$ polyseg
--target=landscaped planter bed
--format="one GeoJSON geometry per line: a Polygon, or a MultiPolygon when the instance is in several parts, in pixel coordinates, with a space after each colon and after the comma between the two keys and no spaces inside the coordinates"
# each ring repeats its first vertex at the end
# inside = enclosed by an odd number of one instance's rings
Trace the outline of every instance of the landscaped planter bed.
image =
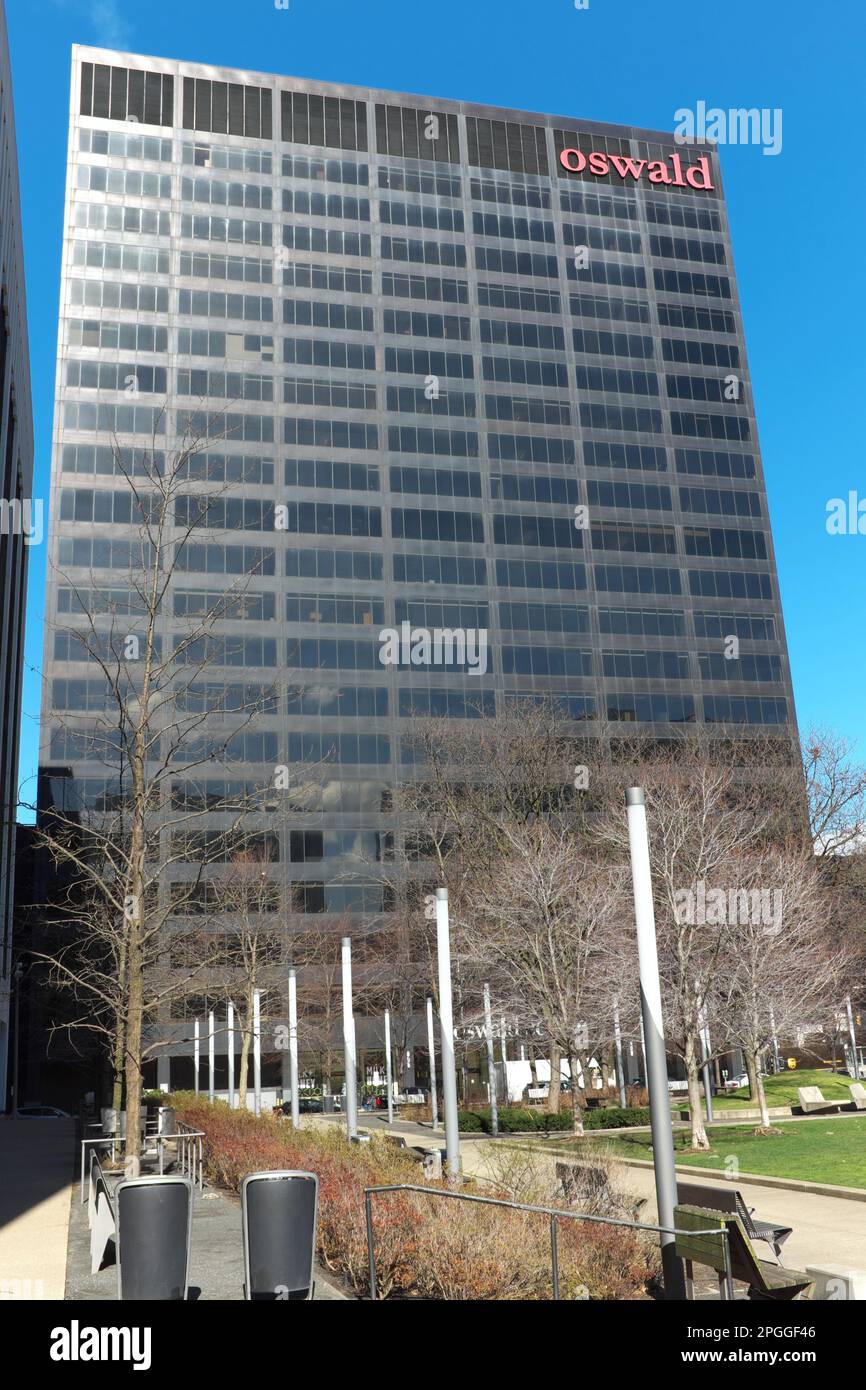
{"type": "MultiPolygon", "coordinates": [[[[542,1216],[397,1192],[374,1198],[375,1251],[379,1296],[463,1300],[548,1299],[551,1295],[549,1222],[542,1216]]],[[[246,1172],[292,1167],[317,1173],[319,1180],[318,1256],[325,1268],[341,1277],[361,1297],[369,1294],[364,1188],[391,1183],[419,1183],[419,1165],[408,1155],[375,1134],[365,1146],[350,1145],[341,1128],[293,1130],[286,1121],[232,1110],[185,1093],[172,1098],[179,1118],[204,1133],[204,1172],[212,1184],[236,1193],[246,1172]]],[[[584,1225],[564,1220],[559,1223],[559,1277],[562,1298],[643,1299],[655,1270],[654,1249],[640,1234],[614,1226],[584,1225]]]]}

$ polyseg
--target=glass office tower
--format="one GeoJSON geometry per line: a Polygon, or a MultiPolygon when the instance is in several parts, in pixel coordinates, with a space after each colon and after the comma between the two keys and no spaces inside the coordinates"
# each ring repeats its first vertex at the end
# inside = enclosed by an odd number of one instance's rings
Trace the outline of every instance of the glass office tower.
{"type": "MultiPolygon", "coordinates": [[[[730,238],[717,155],[658,132],[77,47],[73,64],[51,516],[43,765],[70,774],[78,795],[93,806],[105,791],[105,769],[89,765],[70,723],[85,727],[101,696],[61,629],[72,625],[67,580],[123,592],[129,512],[112,458],[112,435],[128,450],[173,436],[195,411],[226,410],[230,437],[213,450],[213,476],[232,483],[206,537],[198,535],[162,617],[162,642],[171,644],[179,621],[247,570],[250,600],[223,627],[235,644],[226,682],[280,682],[279,707],[261,720],[238,754],[251,781],[267,782],[275,765],[327,767],[314,792],[262,816],[280,842],[278,866],[298,919],[349,912],[369,926],[387,904],[376,872],[399,833],[388,794],[406,770],[404,740],[413,713],[468,719],[528,695],[555,696],[577,730],[602,722],[623,733],[706,725],[717,736],[794,732],[794,707],[730,238]],[[414,665],[405,646],[384,666],[380,633],[402,628],[486,633],[485,661],[446,650],[443,664],[414,665]]],[[[221,786],[219,762],[198,778],[221,786]]]]}

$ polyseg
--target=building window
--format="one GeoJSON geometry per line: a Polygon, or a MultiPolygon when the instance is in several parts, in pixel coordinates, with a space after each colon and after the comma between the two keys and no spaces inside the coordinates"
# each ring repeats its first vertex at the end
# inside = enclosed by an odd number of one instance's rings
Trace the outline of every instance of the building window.
{"type": "Polygon", "coordinates": [[[281,135],[283,141],[321,147],[367,151],[367,135],[366,109],[363,102],[315,95],[304,92],[283,92],[281,94],[281,135]]]}
{"type": "Polygon", "coordinates": [[[173,75],[135,70],[99,64],[83,63],[81,73],[81,90],[80,115],[123,121],[132,119],[151,125],[173,126],[174,80],[173,75]]]}
{"type": "Polygon", "coordinates": [[[186,129],[264,139],[272,139],[272,94],[270,89],[233,83],[227,83],[187,77],[184,81],[182,126],[186,129]]]}

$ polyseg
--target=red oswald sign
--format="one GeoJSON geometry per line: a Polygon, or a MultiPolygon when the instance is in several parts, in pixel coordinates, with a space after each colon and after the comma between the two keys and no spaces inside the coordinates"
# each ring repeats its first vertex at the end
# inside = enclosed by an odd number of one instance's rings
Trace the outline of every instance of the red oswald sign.
{"type": "Polygon", "coordinates": [[[563,149],[559,155],[561,165],[571,173],[579,174],[587,170],[590,174],[600,177],[616,174],[623,180],[631,179],[637,181],[645,175],[650,183],[692,188],[702,190],[713,190],[708,157],[703,156],[683,171],[681,156],[674,152],[669,160],[647,160],[595,152],[586,155],[578,149],[563,149]]]}

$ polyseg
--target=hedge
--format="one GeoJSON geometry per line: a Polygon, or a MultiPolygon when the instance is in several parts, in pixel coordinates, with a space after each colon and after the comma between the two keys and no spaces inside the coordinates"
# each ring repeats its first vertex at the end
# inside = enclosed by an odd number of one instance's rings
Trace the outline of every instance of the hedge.
{"type": "MultiPolygon", "coordinates": [[[[552,1114],[541,1110],[518,1107],[503,1107],[498,1112],[498,1125],[500,1133],[570,1131],[573,1125],[571,1108],[552,1114]]],[[[582,1112],[584,1129],[617,1128],[649,1125],[649,1109],[636,1107],[618,1108],[586,1110],[582,1112]]],[[[468,1133],[492,1132],[491,1113],[489,1109],[475,1110],[459,1110],[458,1115],[460,1131],[468,1133]]]]}

